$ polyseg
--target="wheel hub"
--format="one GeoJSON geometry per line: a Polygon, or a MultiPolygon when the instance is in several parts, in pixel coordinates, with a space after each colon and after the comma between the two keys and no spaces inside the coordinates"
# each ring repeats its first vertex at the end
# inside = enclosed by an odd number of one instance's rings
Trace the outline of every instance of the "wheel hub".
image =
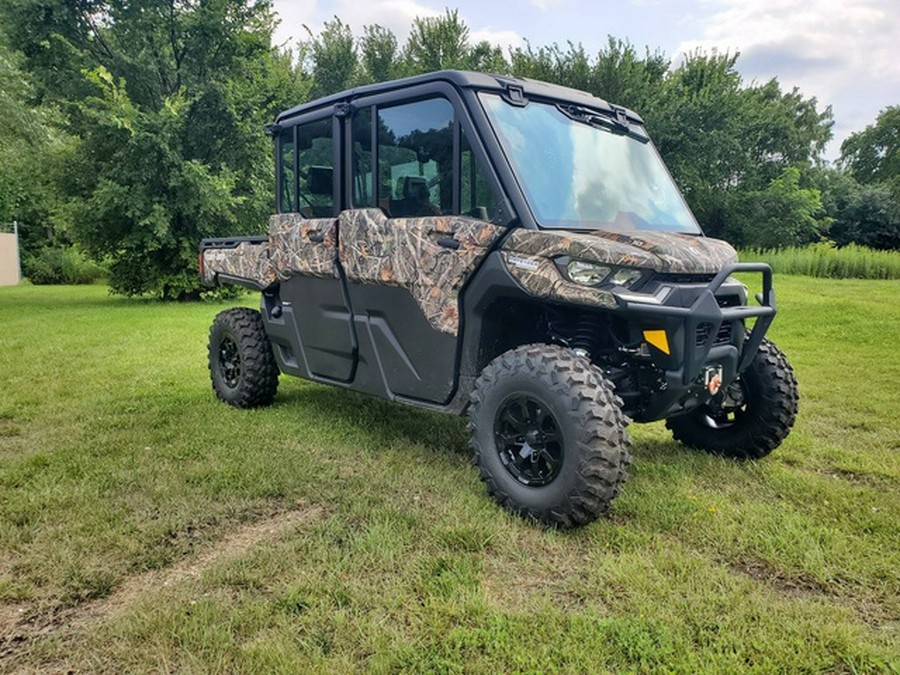
{"type": "Polygon", "coordinates": [[[242,374],[242,367],[240,354],[236,344],[231,337],[227,336],[222,339],[219,349],[219,360],[221,368],[223,382],[230,388],[236,388],[242,374]]]}
{"type": "Polygon", "coordinates": [[[519,394],[507,399],[499,408],[495,419],[494,432],[496,449],[503,466],[518,482],[531,487],[545,486],[555,480],[561,470],[563,457],[563,444],[559,424],[547,405],[532,396],[519,394]]]}

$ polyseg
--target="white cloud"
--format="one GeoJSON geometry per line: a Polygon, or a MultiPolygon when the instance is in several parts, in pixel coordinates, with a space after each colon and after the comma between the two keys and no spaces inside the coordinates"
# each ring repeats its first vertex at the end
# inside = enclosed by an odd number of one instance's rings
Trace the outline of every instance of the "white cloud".
{"type": "Polygon", "coordinates": [[[302,27],[304,25],[310,25],[315,22],[317,11],[317,0],[275,0],[274,8],[280,22],[275,32],[274,40],[276,44],[292,47],[299,39],[305,39],[306,34],[302,27]]]}
{"type": "Polygon", "coordinates": [[[710,11],[702,39],[686,41],[679,45],[678,52],[683,53],[696,49],[741,52],[737,66],[746,79],[763,81],[776,76],[784,89],[797,86],[805,96],[816,96],[821,107],[832,103],[836,120],[835,132],[836,142],[828,154],[837,155],[840,140],[850,132],[874,121],[872,107],[883,107],[900,100],[900,61],[897,57],[897,37],[900,33],[900,15],[893,0],[743,0],[706,0],[705,4],[710,11]]]}
{"type": "Polygon", "coordinates": [[[333,0],[329,2],[319,3],[315,0],[274,0],[274,8],[283,21],[276,32],[276,42],[281,43],[287,42],[289,46],[308,37],[302,26],[306,24],[315,35],[321,30],[325,22],[336,16],[349,25],[357,36],[361,34],[364,26],[378,24],[391,30],[401,43],[407,38],[413,19],[417,17],[428,17],[440,15],[441,11],[414,0],[372,0],[368,2],[357,0],[333,0]]]}
{"type": "Polygon", "coordinates": [[[561,4],[562,0],[530,0],[530,3],[541,10],[544,11],[555,8],[561,4]]]}
{"type": "Polygon", "coordinates": [[[413,0],[382,0],[368,2],[357,0],[338,0],[335,4],[334,13],[350,24],[356,33],[361,33],[364,25],[378,24],[390,29],[402,44],[407,36],[413,20],[418,17],[430,17],[437,16],[443,12],[413,0]]]}
{"type": "Polygon", "coordinates": [[[487,41],[492,45],[501,47],[504,53],[507,54],[510,48],[521,47],[523,44],[523,38],[515,30],[502,30],[496,31],[489,28],[469,32],[470,44],[474,45],[482,41],[487,41]]]}

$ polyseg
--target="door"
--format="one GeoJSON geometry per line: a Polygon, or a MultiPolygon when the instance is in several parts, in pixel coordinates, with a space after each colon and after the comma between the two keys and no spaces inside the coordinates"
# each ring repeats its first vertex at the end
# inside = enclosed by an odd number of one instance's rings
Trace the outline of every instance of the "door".
{"type": "Polygon", "coordinates": [[[453,393],[459,329],[459,291],[503,231],[503,227],[487,221],[492,205],[497,203],[483,175],[477,172],[471,150],[464,138],[453,103],[447,95],[434,95],[411,101],[358,107],[352,121],[351,158],[351,208],[342,212],[338,220],[340,265],[346,277],[348,294],[359,341],[374,362],[364,367],[378,369],[388,395],[444,403],[453,393]],[[471,209],[472,216],[460,216],[462,198],[471,209]],[[477,174],[478,184],[470,182],[477,174]]]}
{"type": "Polygon", "coordinates": [[[300,375],[345,382],[353,378],[356,359],[356,343],[349,304],[337,263],[337,209],[340,181],[334,169],[340,150],[339,135],[340,127],[330,113],[313,118],[300,118],[299,123],[279,130],[279,205],[282,212],[270,220],[270,248],[273,261],[282,280],[280,290],[283,312],[284,329],[291,357],[282,359],[300,375]]]}

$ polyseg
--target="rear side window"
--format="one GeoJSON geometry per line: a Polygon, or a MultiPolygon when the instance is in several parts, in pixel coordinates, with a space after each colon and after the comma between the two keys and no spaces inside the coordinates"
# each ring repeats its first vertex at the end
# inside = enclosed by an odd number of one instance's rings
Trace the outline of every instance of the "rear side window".
{"type": "Polygon", "coordinates": [[[334,147],[332,122],[331,117],[297,126],[297,173],[299,185],[299,210],[305,217],[312,218],[326,217],[335,215],[334,186],[334,147]]]}

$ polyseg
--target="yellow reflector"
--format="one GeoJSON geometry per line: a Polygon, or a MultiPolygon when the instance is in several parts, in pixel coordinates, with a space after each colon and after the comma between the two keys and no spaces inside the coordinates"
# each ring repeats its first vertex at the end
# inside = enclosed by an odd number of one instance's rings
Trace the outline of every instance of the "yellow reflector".
{"type": "Polygon", "coordinates": [[[642,332],[646,342],[652,345],[667,355],[671,354],[665,330],[646,330],[642,332]]]}

